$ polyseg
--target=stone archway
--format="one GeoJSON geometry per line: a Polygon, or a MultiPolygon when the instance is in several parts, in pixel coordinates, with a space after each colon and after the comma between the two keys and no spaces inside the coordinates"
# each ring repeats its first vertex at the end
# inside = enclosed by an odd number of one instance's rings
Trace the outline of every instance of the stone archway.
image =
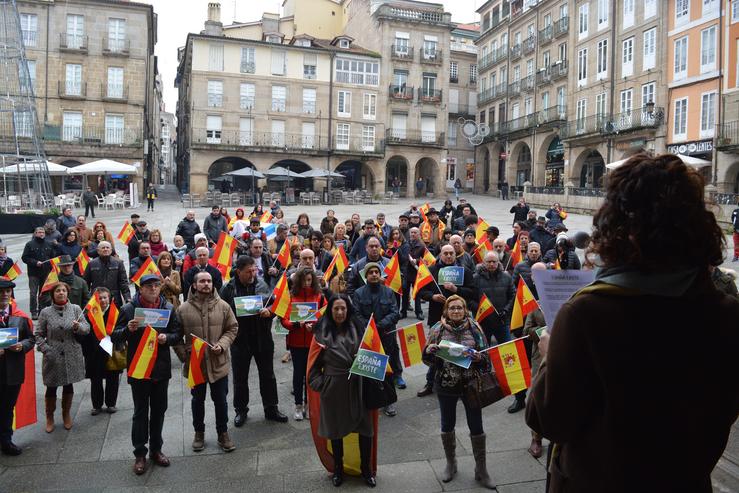
{"type": "MultiPolygon", "coordinates": [[[[722,171],[718,177],[719,192],[724,193],[728,193],[739,194],[739,161],[734,161],[733,163],[727,166],[722,166],[720,164],[718,169],[722,171]]],[[[705,182],[710,184],[710,181],[705,182]]]]}
{"type": "Polygon", "coordinates": [[[406,158],[401,156],[393,156],[387,161],[386,168],[386,172],[385,185],[386,191],[392,191],[404,197],[409,195],[409,190],[414,191],[413,184],[408,185],[408,168],[409,164],[406,158]],[[393,187],[393,180],[397,177],[400,182],[400,187],[393,187]]]}
{"type": "Polygon", "coordinates": [[[512,169],[510,171],[509,176],[515,176],[513,186],[518,187],[522,189],[525,182],[531,182],[532,176],[532,154],[529,146],[526,142],[520,141],[514,147],[509,160],[509,165],[512,169]]]}
{"type": "Polygon", "coordinates": [[[565,151],[563,143],[557,134],[550,134],[542,143],[537,154],[537,163],[544,164],[544,185],[550,187],[563,187],[565,183],[565,168],[564,170],[565,151]]]}
{"type": "Polygon", "coordinates": [[[212,163],[208,170],[208,185],[213,185],[214,190],[223,192],[227,191],[224,183],[228,185],[229,191],[250,192],[258,187],[258,179],[251,177],[225,175],[229,172],[248,167],[256,169],[255,165],[249,161],[240,157],[232,156],[220,158],[212,163]]]}
{"type": "Polygon", "coordinates": [[[576,160],[572,175],[577,181],[579,187],[584,188],[602,188],[605,171],[605,162],[599,151],[591,149],[583,152],[576,160]]]}
{"type": "Polygon", "coordinates": [[[440,180],[438,163],[433,159],[428,157],[424,157],[417,162],[415,168],[415,176],[417,177],[423,178],[423,185],[419,190],[414,182],[414,192],[416,197],[422,197],[430,193],[434,193],[438,190],[442,189],[440,180]]]}
{"type": "MultiPolygon", "coordinates": [[[[292,178],[288,179],[284,177],[274,177],[267,180],[267,189],[270,191],[282,191],[284,188],[291,187],[295,189],[295,197],[298,197],[298,193],[304,191],[313,191],[313,178],[292,178]]],[[[273,164],[269,169],[280,167],[296,173],[302,173],[312,169],[309,165],[301,161],[292,159],[284,159],[273,164]]]]}
{"type": "Polygon", "coordinates": [[[367,164],[356,160],[345,160],[334,171],[345,176],[344,183],[347,189],[354,190],[367,190],[374,194],[374,177],[371,170],[367,164]]]}

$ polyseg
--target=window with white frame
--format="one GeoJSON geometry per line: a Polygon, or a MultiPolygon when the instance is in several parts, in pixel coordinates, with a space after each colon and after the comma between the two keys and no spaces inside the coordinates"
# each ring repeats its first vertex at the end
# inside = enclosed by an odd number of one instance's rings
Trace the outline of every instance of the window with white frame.
{"type": "Polygon", "coordinates": [[[716,110],[717,92],[702,93],[701,100],[701,115],[700,138],[709,138],[714,136],[716,110]]]}
{"type": "Polygon", "coordinates": [[[584,3],[579,7],[578,14],[578,40],[582,40],[588,36],[589,12],[589,3],[584,3]]]}
{"type": "Polygon", "coordinates": [[[303,67],[303,79],[316,80],[317,55],[312,53],[310,54],[304,54],[303,67]]]}
{"type": "Polygon", "coordinates": [[[596,95],[596,104],[595,113],[599,120],[606,118],[607,114],[607,93],[603,92],[596,95]]]}
{"type": "Polygon", "coordinates": [[[313,44],[311,44],[311,40],[306,38],[302,38],[297,40],[296,39],[295,45],[298,46],[309,47],[313,44]]]}
{"type": "Polygon", "coordinates": [[[67,48],[74,49],[80,49],[85,45],[84,41],[84,16],[73,14],[67,14],[67,31],[66,36],[67,48]]]}
{"type": "Polygon", "coordinates": [[[567,43],[561,43],[558,47],[558,59],[556,60],[563,61],[567,60],[567,43]]]}
{"type": "Polygon", "coordinates": [[[652,105],[655,101],[655,82],[650,82],[641,86],[641,109],[642,113],[641,117],[643,122],[650,123],[654,123],[655,116],[652,107],[651,111],[648,111],[647,105],[651,103],[652,105]]]}
{"type": "Polygon", "coordinates": [[[457,82],[458,80],[458,63],[455,61],[451,61],[450,64],[450,82],[457,82]]]}
{"type": "Polygon", "coordinates": [[[516,65],[513,69],[513,81],[516,82],[520,80],[521,76],[520,66],[518,65],[516,65]]]}
{"type": "Polygon", "coordinates": [[[568,3],[564,3],[559,6],[559,19],[561,19],[568,16],[568,3]]]}
{"type": "Polygon", "coordinates": [[[38,29],[38,18],[36,14],[29,14],[21,13],[20,18],[22,37],[24,46],[29,47],[34,47],[37,45],[38,29]]]}
{"type": "Polygon", "coordinates": [[[391,134],[392,138],[401,140],[406,138],[407,119],[407,114],[393,113],[392,116],[392,121],[391,134]]]}
{"type": "Polygon", "coordinates": [[[511,120],[515,120],[519,118],[520,116],[520,102],[516,102],[511,105],[511,113],[510,118],[511,120]]]}
{"type": "Polygon", "coordinates": [[[256,64],[255,51],[255,47],[241,47],[240,66],[240,73],[255,73],[256,64]]]}
{"type": "Polygon", "coordinates": [[[403,56],[407,56],[409,53],[409,37],[410,37],[409,33],[403,32],[396,32],[395,37],[394,48],[396,55],[403,56]]]}
{"type": "Polygon", "coordinates": [[[702,0],[702,16],[705,17],[719,13],[718,12],[719,0],[702,0]]]}
{"type": "Polygon", "coordinates": [[[674,80],[683,79],[687,76],[687,72],[688,40],[688,36],[685,36],[674,41],[674,76],[674,80]]]}
{"type": "Polygon", "coordinates": [[[206,115],[206,142],[209,143],[217,144],[221,143],[222,125],[222,117],[218,115],[206,115]]]}
{"type": "Polygon", "coordinates": [[[715,69],[716,65],[716,34],[717,30],[716,25],[710,27],[701,31],[701,73],[709,72],[715,69]]]}
{"type": "Polygon", "coordinates": [[[562,86],[557,89],[557,105],[559,106],[558,111],[564,111],[566,104],[566,90],[565,86],[562,86]]]}
{"type": "Polygon", "coordinates": [[[223,71],[224,63],[224,45],[221,43],[209,43],[209,71],[223,71]]]}
{"type": "Polygon", "coordinates": [[[533,59],[529,59],[528,61],[527,59],[527,77],[534,75],[534,61],[533,59]]]}
{"type": "Polygon", "coordinates": [[[623,0],[623,11],[622,28],[628,28],[633,26],[634,22],[635,0],[623,0]]]}
{"type": "Polygon", "coordinates": [[[279,49],[271,49],[271,71],[272,75],[286,75],[286,51],[279,49]]]}
{"type": "Polygon", "coordinates": [[[375,149],[375,126],[371,125],[363,125],[362,130],[362,150],[366,152],[373,152],[375,149]]]}
{"type": "Polygon", "coordinates": [[[108,44],[107,48],[110,52],[119,53],[126,51],[126,19],[114,18],[110,18],[108,21],[108,44]]]}
{"type": "Polygon", "coordinates": [[[437,79],[436,74],[430,73],[423,73],[422,84],[422,97],[431,98],[436,96],[436,85],[437,79]]]}
{"type": "Polygon", "coordinates": [[[642,61],[644,70],[652,69],[656,67],[656,27],[643,32],[643,54],[642,61]]]}
{"type": "Polygon", "coordinates": [[[336,134],[336,149],[343,150],[348,150],[350,141],[350,123],[337,123],[336,134]]]}
{"type": "Polygon", "coordinates": [[[208,98],[208,107],[223,107],[223,81],[217,80],[208,80],[207,84],[208,98]]]}
{"type": "Polygon", "coordinates": [[[377,86],[379,83],[379,63],[361,60],[341,58],[337,58],[335,63],[336,65],[336,82],[362,85],[377,86]]]}
{"type": "Polygon", "coordinates": [[[436,116],[432,115],[421,115],[421,141],[425,143],[436,142],[437,137],[436,132],[436,116]]]}
{"type": "Polygon", "coordinates": [[[599,41],[597,47],[597,65],[596,80],[600,80],[607,77],[608,61],[608,39],[604,39],[599,41]]]}
{"type": "MultiPolygon", "coordinates": [[[[448,147],[456,147],[457,143],[457,123],[453,121],[448,121],[447,144],[448,147]]],[[[494,112],[494,107],[490,109],[494,112]]],[[[492,121],[490,121],[490,124],[495,123],[492,121]]]]}
{"type": "Polygon", "coordinates": [[[76,96],[82,96],[82,64],[66,64],[65,91],[65,95],[76,96]]]}
{"type": "Polygon", "coordinates": [[[675,100],[673,136],[673,140],[686,140],[687,136],[687,123],[688,97],[675,100]]]}
{"type": "Polygon", "coordinates": [[[675,0],[675,24],[676,26],[684,24],[690,21],[690,0],[675,0]]]}
{"type": "Polygon", "coordinates": [[[347,91],[339,90],[337,98],[337,115],[341,117],[351,117],[351,92],[347,91]]]}
{"type": "Polygon", "coordinates": [[[476,64],[471,64],[469,67],[469,82],[473,84],[477,82],[478,70],[477,71],[478,68],[476,64]]]}
{"type": "Polygon", "coordinates": [[[585,122],[587,110],[587,99],[579,99],[576,104],[576,131],[579,135],[585,131],[585,122]]]}
{"type": "Polygon", "coordinates": [[[610,6],[608,0],[597,0],[598,10],[597,15],[598,13],[598,30],[601,30],[607,28],[609,19],[609,12],[610,6]]]}
{"type": "Polygon", "coordinates": [[[282,37],[278,35],[270,35],[266,36],[266,42],[268,43],[281,44],[282,42],[282,37]]]}
{"type": "Polygon", "coordinates": [[[272,94],[271,111],[282,112],[286,112],[286,106],[287,88],[284,86],[273,85],[271,89],[272,90],[272,94]]]}
{"type": "Polygon", "coordinates": [[[306,114],[316,114],[316,89],[312,88],[303,88],[303,103],[302,112],[306,114]]]}
{"type": "Polygon", "coordinates": [[[438,42],[438,37],[434,36],[425,35],[424,38],[422,55],[424,60],[434,60],[437,58],[438,42]]]}
{"type": "Polygon", "coordinates": [[[65,141],[74,141],[80,139],[82,136],[82,131],[83,121],[81,112],[65,111],[63,112],[62,135],[62,139],[65,141]]]}
{"type": "Polygon", "coordinates": [[[252,118],[240,118],[239,123],[239,144],[243,146],[249,146],[253,145],[254,119],[252,118]]]}
{"type": "Polygon", "coordinates": [[[634,42],[634,38],[631,37],[623,41],[622,46],[622,77],[627,77],[633,75],[634,42]]]}
{"type": "Polygon", "coordinates": [[[623,114],[630,114],[633,108],[633,89],[628,89],[620,91],[620,112],[623,116],[623,114]]]}
{"type": "Polygon", "coordinates": [[[285,147],[285,120],[271,120],[271,147],[285,147]]]}
{"type": "Polygon", "coordinates": [[[105,119],[105,144],[124,144],[124,116],[121,114],[106,114],[105,119]]]}
{"type": "Polygon", "coordinates": [[[588,52],[587,48],[578,50],[578,87],[587,85],[587,70],[588,56],[588,52]]]}
{"type": "Polygon", "coordinates": [[[343,49],[348,49],[350,46],[350,41],[346,39],[340,39],[339,42],[339,47],[343,49]]]}
{"type": "Polygon", "coordinates": [[[301,147],[305,149],[311,149],[315,147],[315,122],[303,122],[302,125],[301,143],[301,147]]]}
{"type": "Polygon", "coordinates": [[[255,85],[252,83],[241,83],[239,97],[240,95],[240,109],[250,110],[255,108],[255,85]]]}
{"type": "Polygon", "coordinates": [[[551,61],[550,52],[546,50],[543,54],[542,59],[542,67],[547,68],[549,68],[551,61]]]}
{"type": "Polygon", "coordinates": [[[550,95],[548,91],[546,91],[542,93],[541,99],[542,103],[541,108],[544,109],[550,108],[549,107],[550,95]]]}
{"type": "Polygon", "coordinates": [[[14,132],[15,136],[25,138],[33,138],[33,113],[30,111],[17,111],[13,113],[14,132]]]}
{"type": "Polygon", "coordinates": [[[376,120],[377,94],[368,93],[363,93],[363,119],[370,120],[376,120]]]}
{"type": "Polygon", "coordinates": [[[739,22],[739,0],[731,0],[731,22],[734,23],[739,22]]]}
{"type": "Polygon", "coordinates": [[[108,67],[107,80],[107,97],[119,99],[123,98],[124,94],[124,87],[123,83],[124,69],[121,67],[108,67]]]}
{"type": "Polygon", "coordinates": [[[526,98],[524,102],[524,106],[525,116],[530,116],[533,112],[533,102],[532,98],[528,97],[529,98],[526,98]]]}
{"type": "Polygon", "coordinates": [[[657,0],[644,0],[644,19],[650,18],[656,15],[657,7],[657,0]]]}

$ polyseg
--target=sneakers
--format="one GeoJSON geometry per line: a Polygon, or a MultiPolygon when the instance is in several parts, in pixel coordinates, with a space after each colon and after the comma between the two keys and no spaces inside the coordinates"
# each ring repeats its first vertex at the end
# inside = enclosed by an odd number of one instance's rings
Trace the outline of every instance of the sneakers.
{"type": "Polygon", "coordinates": [[[297,421],[302,421],[304,418],[304,406],[302,405],[297,405],[295,406],[294,419],[297,421]]]}
{"type": "Polygon", "coordinates": [[[387,416],[392,417],[396,416],[397,414],[396,406],[394,403],[389,405],[384,408],[384,412],[387,416]]]}
{"type": "Polygon", "coordinates": [[[406,381],[401,377],[403,376],[397,376],[395,380],[395,384],[397,388],[402,389],[406,389],[407,387],[406,381]]]}
{"type": "Polygon", "coordinates": [[[232,451],[236,449],[235,445],[231,440],[227,432],[223,432],[218,435],[218,443],[222,450],[227,453],[232,451]]]}
{"type": "Polygon", "coordinates": [[[195,432],[194,438],[192,443],[192,447],[193,451],[198,452],[202,451],[205,447],[204,436],[204,432],[195,432]]]}

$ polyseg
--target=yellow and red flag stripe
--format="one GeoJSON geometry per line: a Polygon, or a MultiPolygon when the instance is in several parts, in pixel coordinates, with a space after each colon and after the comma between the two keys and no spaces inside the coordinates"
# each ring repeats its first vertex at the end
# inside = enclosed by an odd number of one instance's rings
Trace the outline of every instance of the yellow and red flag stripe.
{"type": "Polygon", "coordinates": [[[135,234],[133,227],[126,221],[123,226],[120,232],[118,233],[117,237],[120,241],[126,245],[128,245],[130,241],[135,234]]]}
{"type": "Polygon", "coordinates": [[[80,275],[84,274],[88,265],[90,261],[90,258],[85,249],[82,249],[79,254],[76,260],[78,268],[80,275]]]}
{"type": "Polygon", "coordinates": [[[478,222],[476,228],[476,241],[479,243],[481,239],[482,238],[486,236],[486,231],[489,226],[489,225],[485,220],[478,216],[478,222]]]}
{"type": "Polygon", "coordinates": [[[106,322],[105,331],[108,336],[111,335],[116,324],[119,316],[119,311],[113,299],[111,302],[108,311],[108,317],[106,322]]]}
{"type": "Polygon", "coordinates": [[[495,375],[505,395],[511,395],[528,388],[531,383],[531,370],[530,365],[523,342],[523,337],[494,347],[488,351],[491,362],[495,371],[495,375]]]}
{"type": "Polygon", "coordinates": [[[202,364],[205,354],[206,341],[196,336],[192,336],[191,346],[191,350],[188,368],[188,387],[192,389],[196,386],[206,382],[202,369],[202,364]]]}
{"type": "Polygon", "coordinates": [[[475,249],[473,253],[473,257],[477,263],[481,263],[483,261],[486,254],[493,249],[489,239],[485,238],[475,249]]]}
{"type": "Polygon", "coordinates": [[[56,271],[52,270],[47,276],[45,281],[41,289],[42,294],[50,290],[55,284],[59,282],[58,275],[56,271]]]}
{"type": "Polygon", "coordinates": [[[158,275],[161,279],[162,276],[157,266],[152,257],[148,257],[141,266],[135,274],[131,277],[131,281],[135,283],[138,287],[140,284],[140,279],[144,276],[150,274],[158,275]]]}
{"type": "Polygon", "coordinates": [[[51,265],[51,271],[56,273],[60,272],[59,263],[61,260],[61,256],[56,256],[58,257],[51,258],[49,261],[51,265]]]}
{"type": "Polygon", "coordinates": [[[429,270],[427,266],[422,262],[421,262],[418,267],[416,279],[411,291],[411,298],[414,299],[416,298],[419,291],[425,286],[435,281],[429,270]]]}
{"type": "Polygon", "coordinates": [[[538,303],[523,279],[523,277],[519,277],[519,280],[516,292],[515,300],[512,313],[510,329],[514,330],[524,327],[525,316],[537,309],[538,303]]]}
{"type": "Polygon", "coordinates": [[[417,323],[403,327],[398,330],[401,356],[405,368],[421,363],[422,359],[423,350],[426,344],[426,338],[422,321],[417,323]]]}
{"type": "MultiPolygon", "coordinates": [[[[25,367],[25,373],[26,377],[21,387],[13,412],[13,418],[12,429],[16,430],[37,422],[35,370],[35,365],[34,350],[26,352],[24,361],[25,367]]],[[[34,329],[29,324],[29,331],[34,329]]]]}
{"type": "Polygon", "coordinates": [[[481,298],[477,312],[475,318],[479,324],[481,322],[486,318],[495,312],[496,310],[494,306],[488,297],[483,293],[481,298]]]}
{"type": "Polygon", "coordinates": [[[225,281],[230,280],[230,274],[233,257],[234,252],[237,244],[234,238],[225,232],[221,232],[214,251],[213,257],[209,259],[209,263],[213,266],[218,269],[225,281]]]}
{"type": "Polygon", "coordinates": [[[284,318],[289,315],[291,300],[287,280],[286,273],[283,273],[273,291],[274,300],[270,308],[271,312],[281,318],[284,318]]]}
{"type": "Polygon", "coordinates": [[[349,261],[345,251],[343,245],[339,245],[335,254],[332,260],[326,270],[324,274],[327,283],[333,275],[335,270],[337,275],[343,273],[349,265],[349,261]]]}
{"type": "Polygon", "coordinates": [[[22,274],[22,271],[18,263],[14,263],[8,271],[3,277],[7,279],[12,281],[22,274]]]}
{"type": "Polygon", "coordinates": [[[277,257],[277,261],[281,264],[284,269],[288,269],[292,262],[292,259],[290,251],[290,246],[287,241],[284,241],[282,246],[279,252],[277,257]]]}
{"type": "Polygon", "coordinates": [[[509,263],[511,267],[515,267],[519,263],[521,262],[522,258],[522,254],[519,241],[517,240],[513,248],[510,253],[511,255],[509,263]]]}
{"type": "Polygon", "coordinates": [[[402,282],[399,263],[398,252],[396,251],[389,262],[384,269],[386,276],[384,284],[398,294],[402,294],[402,282]]]}
{"type": "Polygon", "coordinates": [[[260,223],[270,223],[273,218],[273,216],[270,211],[265,211],[261,217],[260,218],[260,223]]]}
{"type": "Polygon", "coordinates": [[[88,313],[88,318],[90,319],[93,333],[98,340],[99,341],[103,339],[107,336],[105,323],[103,319],[103,311],[99,297],[99,292],[96,291],[85,306],[84,308],[88,313]]]}
{"type": "Polygon", "coordinates": [[[426,248],[423,254],[423,261],[427,267],[433,265],[437,262],[437,260],[431,252],[426,248]]]}
{"type": "Polygon", "coordinates": [[[152,370],[157,357],[158,351],[157,332],[151,326],[147,325],[142,335],[135,353],[128,368],[128,377],[136,379],[150,379],[152,370]]]}

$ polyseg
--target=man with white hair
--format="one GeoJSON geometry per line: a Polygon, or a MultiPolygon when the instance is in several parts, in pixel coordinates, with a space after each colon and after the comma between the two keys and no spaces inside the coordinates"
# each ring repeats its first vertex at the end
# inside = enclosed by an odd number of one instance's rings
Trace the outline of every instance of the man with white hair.
{"type": "Polygon", "coordinates": [[[183,281],[183,296],[184,300],[188,299],[190,288],[193,284],[195,274],[205,271],[210,273],[212,278],[212,284],[214,289],[219,292],[222,286],[222,276],[219,270],[213,266],[208,262],[210,254],[209,250],[206,246],[202,246],[195,249],[196,257],[196,263],[184,274],[183,281]]]}
{"type": "Polygon", "coordinates": [[[124,263],[119,259],[112,257],[112,245],[107,241],[101,241],[97,248],[98,256],[90,261],[82,277],[90,287],[92,293],[97,287],[104,287],[111,291],[111,298],[119,308],[131,300],[131,295],[124,263]]]}

